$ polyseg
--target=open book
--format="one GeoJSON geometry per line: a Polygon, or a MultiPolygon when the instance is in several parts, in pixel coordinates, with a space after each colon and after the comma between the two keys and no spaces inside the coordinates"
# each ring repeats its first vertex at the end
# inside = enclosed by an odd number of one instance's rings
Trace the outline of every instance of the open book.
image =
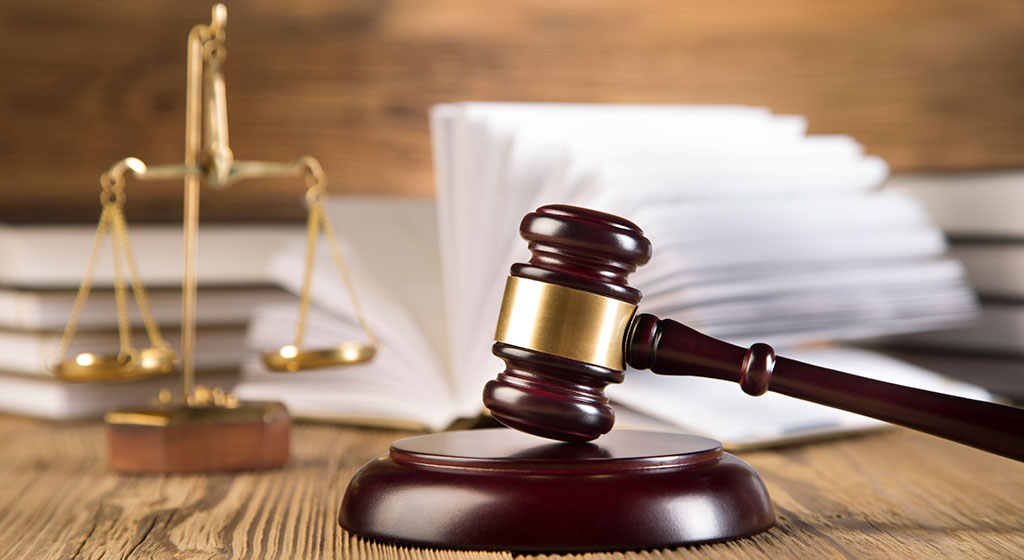
{"type": "MultiPolygon", "coordinates": [[[[489,352],[508,266],[529,257],[516,227],[523,214],[545,203],[577,204],[619,214],[637,223],[653,241],[652,262],[634,275],[631,283],[645,294],[640,310],[690,323],[693,327],[742,345],[760,340],[799,360],[803,355],[786,347],[922,329],[962,319],[973,311],[974,301],[955,262],[943,258],[944,241],[912,200],[898,193],[878,192],[888,168],[849,138],[807,136],[801,118],[774,116],[764,109],[740,107],[672,107],[498,104],[438,105],[431,115],[438,189],[436,205],[431,201],[338,200],[331,213],[347,249],[358,290],[382,345],[378,357],[368,365],[283,376],[265,372],[256,362],[246,365],[238,391],[243,398],[281,398],[295,415],[388,424],[405,423],[441,430],[456,419],[480,414],[482,386],[504,368],[489,352]]],[[[726,382],[655,377],[630,370],[625,384],[608,389],[612,399],[655,421],[740,444],[782,440],[877,426],[876,421],[775,395],[753,399],[726,382]]],[[[969,386],[950,383],[923,370],[859,350],[817,348],[809,361],[871,377],[984,399],[985,393],[969,386]]],[[[329,346],[360,335],[351,308],[326,263],[313,281],[313,299],[320,311],[311,317],[306,347],[329,346]]],[[[259,309],[250,327],[250,343],[255,350],[290,343],[295,310],[273,306],[259,309]]],[[[276,280],[291,290],[300,284],[299,250],[278,256],[273,268],[276,280]]]]}

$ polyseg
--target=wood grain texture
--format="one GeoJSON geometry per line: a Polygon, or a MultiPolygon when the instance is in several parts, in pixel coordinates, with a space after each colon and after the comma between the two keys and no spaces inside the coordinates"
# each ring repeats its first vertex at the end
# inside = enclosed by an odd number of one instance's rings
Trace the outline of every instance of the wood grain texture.
{"type": "MultiPolygon", "coordinates": [[[[899,170],[1024,166],[1024,3],[1001,0],[869,0],[706,3],[691,0],[474,2],[467,0],[365,0],[286,2],[256,0],[230,5],[226,70],[232,146],[240,159],[287,160],[307,152],[322,159],[334,192],[429,195],[432,183],[426,112],[432,103],[467,99],[492,100],[670,103],[739,103],[770,106],[775,112],[807,114],[813,133],[850,133],[899,170]]],[[[152,163],[181,162],[183,145],[185,35],[192,24],[208,21],[211,0],[79,3],[56,0],[8,0],[0,8],[0,113],[5,131],[0,136],[0,221],[92,221],[97,214],[97,176],[115,160],[132,154],[152,163]]],[[[203,219],[298,219],[302,214],[300,183],[259,181],[203,195],[203,219]]],[[[181,211],[180,184],[129,186],[129,218],[135,220],[176,220],[181,211]]]]}
{"type": "MultiPolygon", "coordinates": [[[[292,461],[280,471],[231,475],[133,476],[111,474],[104,466],[103,426],[97,423],[64,425],[0,415],[0,558],[66,559],[77,558],[325,558],[462,560],[512,558],[509,553],[475,553],[401,547],[363,540],[340,529],[335,520],[346,483],[363,463],[386,450],[392,440],[408,434],[301,423],[293,428],[292,461]]],[[[1008,558],[1024,556],[1024,465],[903,429],[885,433],[803,446],[740,454],[764,477],[778,513],[777,527],[749,539],[681,549],[573,556],[587,560],[624,559],[646,560],[716,558],[1008,558]]]]}

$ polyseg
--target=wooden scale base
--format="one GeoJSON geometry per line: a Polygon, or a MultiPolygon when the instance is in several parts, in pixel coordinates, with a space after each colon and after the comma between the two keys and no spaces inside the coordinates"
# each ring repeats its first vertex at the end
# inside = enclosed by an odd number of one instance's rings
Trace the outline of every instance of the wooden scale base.
{"type": "Polygon", "coordinates": [[[186,473],[269,469],[283,466],[289,455],[289,415],[283,404],[272,402],[243,402],[234,407],[198,406],[172,406],[115,410],[106,415],[109,465],[112,470],[129,473],[186,473]]]}
{"type": "Polygon", "coordinates": [[[505,428],[442,433],[403,439],[393,443],[389,452],[365,465],[350,482],[338,518],[345,529],[366,537],[405,544],[447,548],[558,552],[656,548],[737,538],[764,531],[774,524],[774,514],[764,483],[750,465],[723,451],[719,442],[695,436],[639,431],[615,431],[593,443],[564,443],[548,441],[505,428]]]}

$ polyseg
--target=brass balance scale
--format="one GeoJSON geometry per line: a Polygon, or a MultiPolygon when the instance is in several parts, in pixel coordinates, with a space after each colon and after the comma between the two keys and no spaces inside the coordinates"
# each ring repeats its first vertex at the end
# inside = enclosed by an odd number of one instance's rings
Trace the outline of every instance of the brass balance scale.
{"type": "Polygon", "coordinates": [[[110,411],[107,416],[110,467],[125,472],[194,472],[272,468],[287,461],[289,415],[282,404],[270,402],[241,402],[225,390],[195,385],[196,260],[200,182],[222,190],[243,179],[257,177],[305,177],[308,212],[305,262],[294,343],[263,353],[263,363],[273,372],[292,372],[312,368],[356,364],[371,360],[376,353],[376,340],[358,301],[326,211],[326,176],[317,159],[307,155],[288,163],[235,160],[229,146],[225,84],[221,67],[225,58],[226,6],[214,5],[211,24],[196,24],[188,34],[185,157],[182,164],[148,165],[133,156],[117,162],[101,176],[101,213],[88,264],[61,341],[58,359],[52,368],[57,378],[68,381],[104,381],[129,380],[180,372],[182,394],[176,395],[169,389],[162,390],[153,406],[110,411]],[[153,316],[134,259],[124,213],[126,177],[147,181],[184,179],[184,251],[180,356],[163,338],[153,316]],[[366,340],[343,342],[329,349],[309,349],[303,346],[315,252],[319,236],[323,233],[366,340]],[[109,355],[88,352],[67,356],[90,290],[96,263],[108,234],[113,252],[114,284],[120,352],[109,355]],[[133,345],[127,307],[129,283],[149,338],[149,348],[138,349],[133,345]]]}

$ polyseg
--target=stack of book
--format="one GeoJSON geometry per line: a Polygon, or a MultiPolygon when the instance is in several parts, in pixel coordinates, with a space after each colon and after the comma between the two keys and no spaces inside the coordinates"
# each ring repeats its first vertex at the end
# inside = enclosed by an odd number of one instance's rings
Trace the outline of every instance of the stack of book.
{"type": "Polygon", "coordinates": [[[919,200],[950,239],[950,253],[964,264],[969,282],[981,296],[981,311],[974,321],[959,328],[899,337],[893,343],[902,350],[897,354],[903,358],[958,378],[982,385],[996,394],[1024,403],[1024,220],[1019,209],[1024,208],[1024,170],[928,174],[894,176],[886,187],[908,193],[919,200]]]}
{"type": "MultiPolygon", "coordinates": [[[[0,411],[57,419],[96,417],[112,407],[145,403],[163,387],[176,387],[176,378],[168,376],[133,381],[68,383],[56,379],[50,370],[58,356],[63,331],[69,319],[79,283],[85,273],[95,230],[92,226],[0,226],[0,411]]],[[[217,226],[202,228],[199,240],[197,332],[196,370],[211,384],[232,384],[245,353],[244,333],[253,306],[277,302],[293,302],[296,298],[271,284],[267,271],[269,256],[304,234],[300,226],[217,226]]],[[[182,232],[179,226],[150,225],[131,228],[131,239],[141,279],[147,291],[153,314],[163,336],[174,348],[178,348],[181,312],[182,232]]],[[[119,347],[116,306],[112,287],[114,276],[109,239],[96,266],[92,292],[84,308],[67,356],[83,352],[117,354],[119,347]]],[[[137,307],[132,299],[128,305],[134,348],[142,349],[150,345],[137,307]]]]}
{"type": "MultiPolygon", "coordinates": [[[[382,424],[413,424],[440,430],[459,418],[480,415],[482,386],[505,366],[489,354],[508,266],[530,258],[517,226],[524,214],[546,203],[574,204],[618,214],[636,222],[653,241],[654,257],[630,279],[644,295],[640,310],[683,321],[710,334],[741,344],[764,341],[800,360],[911,385],[985,399],[984,390],[948,382],[927,371],[865,350],[817,346],[824,342],[933,328],[968,318],[976,306],[958,263],[946,257],[943,237],[910,196],[878,190],[889,174],[886,164],[846,136],[807,136],[805,120],[750,107],[565,105],[468,103],[437,106],[432,113],[437,201],[337,200],[331,218],[359,235],[346,239],[359,292],[382,347],[372,364],[275,378],[256,361],[247,362],[237,391],[246,398],[282,399],[295,415],[382,424]]],[[[659,377],[629,370],[626,383],[607,389],[619,412],[641,424],[671,426],[714,437],[736,446],[788,440],[876,427],[877,421],[772,394],[752,399],[730,384],[703,379],[659,377]]],[[[319,312],[308,331],[317,344],[328,345],[360,335],[351,307],[342,290],[313,290],[319,312]]],[[[250,347],[259,348],[283,337],[282,325],[292,325],[294,309],[268,307],[257,310],[250,332],[250,347]]],[[[293,291],[299,285],[301,264],[294,252],[279,257],[274,276],[293,291]]]]}

